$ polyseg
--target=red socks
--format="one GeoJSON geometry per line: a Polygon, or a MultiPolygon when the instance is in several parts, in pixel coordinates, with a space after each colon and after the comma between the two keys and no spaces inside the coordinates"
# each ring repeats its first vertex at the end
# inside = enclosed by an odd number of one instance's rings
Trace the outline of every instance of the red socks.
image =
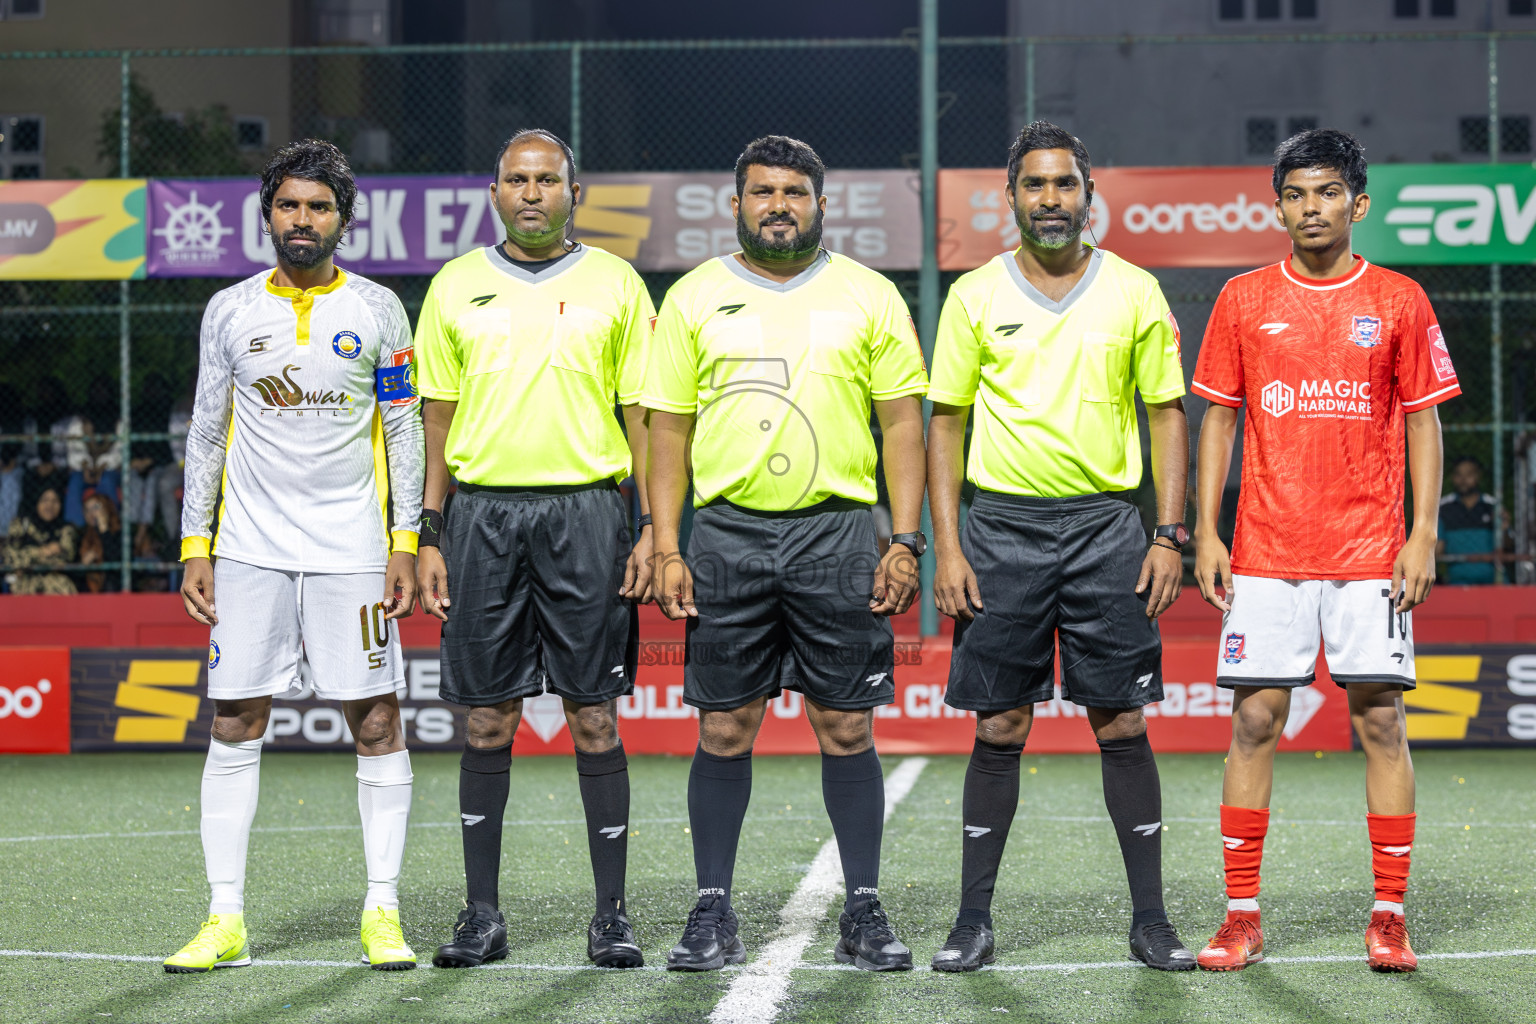
{"type": "MultiPolygon", "coordinates": [[[[1401,904],[1404,899],[1410,867],[1410,854],[1414,836],[1416,815],[1380,815],[1367,813],[1369,836],[1372,848],[1372,866],[1375,879],[1375,894],[1378,901],[1401,904]]],[[[1225,832],[1225,817],[1222,828],[1225,832]]]]}
{"type": "Polygon", "coordinates": [[[1220,830],[1225,849],[1224,859],[1227,894],[1230,899],[1256,899],[1260,888],[1260,869],[1263,847],[1269,820],[1269,810],[1238,807],[1223,804],[1220,808],[1220,830]]]}

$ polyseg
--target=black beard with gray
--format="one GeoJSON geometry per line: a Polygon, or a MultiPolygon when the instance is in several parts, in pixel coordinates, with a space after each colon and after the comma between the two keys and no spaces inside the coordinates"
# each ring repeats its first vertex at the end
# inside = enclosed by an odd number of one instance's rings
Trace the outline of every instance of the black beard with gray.
{"type": "Polygon", "coordinates": [[[573,204],[562,211],[551,209],[546,210],[548,227],[542,232],[528,232],[517,227],[516,210],[510,218],[505,214],[499,204],[495,204],[498,215],[502,221],[508,238],[525,251],[540,249],[568,236],[568,228],[573,212],[573,204]]]}
{"type": "Polygon", "coordinates": [[[1086,204],[1081,210],[1069,214],[1066,220],[1049,219],[1037,221],[1023,210],[1016,211],[1015,218],[1022,236],[1041,248],[1052,250],[1062,249],[1077,242],[1090,217],[1086,204]]]}
{"type": "Polygon", "coordinates": [[[345,226],[338,226],[330,236],[322,236],[310,229],[298,228],[286,232],[280,237],[274,234],[272,241],[280,261],[299,270],[308,270],[319,266],[331,257],[340,242],[345,226]],[[311,246],[295,246],[290,243],[299,237],[317,243],[311,246]]]}
{"type": "Polygon", "coordinates": [[[824,212],[818,209],[810,228],[777,240],[765,235],[763,229],[775,223],[796,223],[793,217],[787,214],[776,214],[764,219],[755,232],[749,227],[743,211],[739,210],[737,220],[737,237],[743,253],[754,260],[766,263],[790,263],[813,254],[820,248],[823,234],[824,212]]]}

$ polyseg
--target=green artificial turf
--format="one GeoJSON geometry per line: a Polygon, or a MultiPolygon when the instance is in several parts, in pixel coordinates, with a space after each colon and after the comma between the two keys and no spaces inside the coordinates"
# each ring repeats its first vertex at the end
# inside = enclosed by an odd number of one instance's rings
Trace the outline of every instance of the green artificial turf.
{"type": "MultiPolygon", "coordinates": [[[[256,966],[199,976],[165,975],[157,963],[193,935],[207,909],[198,828],[199,755],[133,753],[0,760],[0,1021],[10,1022],[373,1021],[679,1022],[705,1020],[739,972],[692,975],[581,969],[592,889],[575,772],[569,759],[528,758],[515,761],[500,892],[511,931],[510,968],[376,973],[358,966],[357,926],[364,883],[351,755],[267,755],[248,871],[246,914],[256,966]],[[44,954],[77,953],[153,960],[69,959],[44,954]]],[[[1262,894],[1268,961],[1237,974],[1157,973],[1124,961],[1129,910],[1117,845],[1104,814],[1097,757],[1024,757],[1020,805],[994,903],[1000,969],[953,977],[922,970],[947,933],[957,899],[964,758],[932,758],[892,817],[885,838],[881,899],[921,969],[898,976],[829,969],[837,909],[831,905],[777,1012],[783,1022],[1134,1021],[1536,1021],[1536,955],[1424,960],[1415,976],[1381,976],[1366,970],[1362,935],[1373,897],[1364,821],[1363,760],[1358,753],[1280,757],[1262,894]],[[1345,956],[1336,963],[1285,959],[1345,956]]],[[[1536,843],[1536,751],[1418,752],[1419,820],[1408,903],[1410,932],[1420,955],[1536,950],[1531,851],[1536,843]]],[[[759,758],[733,895],[750,956],[775,936],[779,913],[829,834],[816,758],[759,758]]],[[[649,964],[660,965],[679,934],[694,889],[686,817],[687,759],[633,757],[628,909],[649,964]]],[[[1223,759],[1211,754],[1162,756],[1164,852],[1168,911],[1188,946],[1198,948],[1220,922],[1224,907],[1216,816],[1223,759]]],[[[463,895],[454,755],[415,755],[416,801],[400,892],[405,933],[424,965],[448,935],[463,895]]]]}

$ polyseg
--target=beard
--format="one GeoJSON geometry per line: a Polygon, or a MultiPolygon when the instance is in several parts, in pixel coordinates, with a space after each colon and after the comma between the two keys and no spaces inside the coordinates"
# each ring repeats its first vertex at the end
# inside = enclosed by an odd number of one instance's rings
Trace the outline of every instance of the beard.
{"type": "Polygon", "coordinates": [[[308,270],[319,266],[330,258],[340,243],[345,226],[340,224],[329,236],[322,236],[310,229],[300,228],[285,232],[282,236],[272,235],[272,241],[280,261],[297,269],[308,270]],[[308,239],[317,244],[309,246],[298,246],[291,243],[298,238],[308,239]]]}
{"type": "Polygon", "coordinates": [[[1081,209],[1069,214],[1067,220],[1035,220],[1022,210],[1015,213],[1016,222],[1022,236],[1041,248],[1057,250],[1067,247],[1078,240],[1089,219],[1087,205],[1081,209]]]}
{"type": "Polygon", "coordinates": [[[530,231],[520,227],[516,219],[516,210],[510,216],[497,204],[496,209],[509,239],[524,250],[535,250],[543,248],[565,237],[573,212],[573,205],[568,205],[561,209],[546,209],[546,225],[542,230],[530,231]]]}
{"type": "Polygon", "coordinates": [[[796,261],[814,253],[820,248],[823,234],[824,212],[818,209],[813,221],[808,229],[777,239],[766,235],[762,229],[777,223],[795,223],[793,218],[786,215],[774,215],[759,223],[755,232],[747,223],[744,213],[739,210],[737,218],[737,238],[744,254],[755,260],[766,263],[784,263],[796,261]]]}

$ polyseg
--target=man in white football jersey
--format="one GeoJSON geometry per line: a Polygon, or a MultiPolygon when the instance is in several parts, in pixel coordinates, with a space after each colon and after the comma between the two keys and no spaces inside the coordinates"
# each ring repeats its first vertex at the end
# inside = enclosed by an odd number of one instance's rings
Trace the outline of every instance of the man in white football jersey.
{"type": "Polygon", "coordinates": [[[260,752],[274,696],[297,691],[304,661],[318,696],[340,700],[358,755],[357,781],[368,883],[361,929],[366,964],[381,970],[410,969],[416,961],[400,930],[396,890],[411,800],[412,775],[395,692],[404,675],[398,633],[389,623],[412,611],[424,452],[408,322],[397,296],[378,284],[334,267],[332,254],[353,217],[356,188],[344,155],[331,143],[307,140],[280,148],[263,172],[260,205],[277,254],[277,266],[216,294],[202,321],[197,395],[187,443],[182,531],[183,599],[189,616],[211,626],[208,681],[216,710],[201,792],[201,831],[211,896],[208,920],[189,944],[164,962],[166,972],[187,973],[250,964],[243,908],[246,851],[257,800],[260,752]]]}

